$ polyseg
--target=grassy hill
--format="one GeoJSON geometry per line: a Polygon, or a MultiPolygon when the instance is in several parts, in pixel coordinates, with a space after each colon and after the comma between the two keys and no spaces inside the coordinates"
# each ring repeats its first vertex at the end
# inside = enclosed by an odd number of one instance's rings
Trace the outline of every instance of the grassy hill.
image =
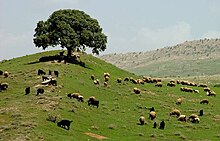
{"type": "Polygon", "coordinates": [[[110,54],[101,56],[100,58],[117,66],[120,68],[124,69],[139,75],[155,76],[168,77],[166,76],[176,77],[181,76],[179,77],[194,76],[201,76],[214,75],[219,74],[220,64],[219,57],[220,51],[220,39],[202,39],[204,40],[187,41],[183,43],[173,46],[146,52],[134,52],[122,54],[110,54]]]}
{"type": "MultiPolygon", "coordinates": [[[[207,97],[201,87],[191,87],[199,90],[200,94],[181,92],[180,90],[181,84],[171,88],[166,86],[167,81],[163,80],[164,87],[160,88],[156,87],[152,83],[138,84],[134,84],[130,82],[123,82],[120,84],[115,81],[118,78],[132,77],[136,79],[141,77],[120,69],[91,55],[81,55],[81,60],[86,63],[86,67],[82,67],[78,65],[52,62],[38,62],[40,57],[58,54],[59,51],[49,51],[0,62],[0,70],[7,71],[11,74],[6,78],[0,75],[0,83],[7,82],[9,85],[8,89],[0,92],[0,139],[5,141],[10,140],[44,140],[48,141],[61,140],[70,141],[74,140],[78,141],[91,140],[99,140],[95,138],[87,135],[84,133],[94,133],[108,138],[106,140],[124,141],[133,140],[143,141],[148,140],[220,140],[219,126],[220,118],[220,111],[219,107],[220,99],[218,94],[220,91],[216,82],[210,83],[209,87],[217,93],[217,97],[207,97]],[[174,117],[169,118],[169,113],[173,108],[177,108],[184,114],[188,116],[193,113],[198,114],[200,109],[204,109],[204,116],[200,117],[201,120],[199,124],[194,124],[190,122],[180,122],[174,117]],[[42,69],[47,72],[50,70],[58,70],[60,74],[57,80],[59,86],[49,86],[41,85],[41,76],[37,75],[37,69],[42,69]],[[91,96],[95,96],[100,102],[100,108],[89,107],[86,102],[82,103],[74,99],[69,99],[66,94],[78,92],[87,99],[91,96]],[[152,128],[154,121],[148,120],[149,110],[144,107],[151,107],[155,107],[157,114],[156,122],[158,123],[162,120],[166,122],[165,130],[156,129],[152,128]],[[58,120],[65,119],[73,120],[69,131],[59,127],[53,122],[46,120],[49,115],[57,116],[58,120]],[[103,84],[104,80],[103,75],[104,72],[109,72],[111,75],[107,88],[103,84]],[[101,81],[100,86],[96,86],[90,78],[92,74],[101,81]],[[138,125],[141,114],[145,116],[147,124],[142,126],[138,125]],[[45,89],[45,93],[36,97],[36,89],[40,87],[45,89]],[[25,96],[24,90],[27,86],[31,86],[31,94],[25,96]],[[177,106],[175,102],[178,97],[184,98],[182,105],[177,106]],[[134,86],[141,89],[141,95],[136,95],[133,91],[134,86]],[[210,102],[208,105],[198,103],[204,98],[208,98],[210,102]]],[[[197,83],[206,82],[206,79],[195,82],[197,83]]]]}

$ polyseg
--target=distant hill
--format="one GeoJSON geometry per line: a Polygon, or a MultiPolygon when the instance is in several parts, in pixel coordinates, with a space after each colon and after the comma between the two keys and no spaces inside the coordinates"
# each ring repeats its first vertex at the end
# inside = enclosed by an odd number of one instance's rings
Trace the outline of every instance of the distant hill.
{"type": "Polygon", "coordinates": [[[139,75],[145,75],[165,77],[168,76],[172,76],[176,77],[179,76],[183,77],[188,76],[197,76],[216,75],[220,74],[220,39],[202,39],[200,40],[190,41],[186,41],[183,43],[168,47],[164,47],[164,48],[146,52],[133,52],[122,54],[110,54],[101,56],[100,58],[115,65],[120,68],[124,69],[139,75]]]}

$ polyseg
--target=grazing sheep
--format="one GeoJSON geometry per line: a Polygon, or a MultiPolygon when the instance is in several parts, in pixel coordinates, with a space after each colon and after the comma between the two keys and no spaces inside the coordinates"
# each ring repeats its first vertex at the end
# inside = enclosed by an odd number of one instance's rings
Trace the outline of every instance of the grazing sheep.
{"type": "Polygon", "coordinates": [[[89,98],[88,103],[89,106],[92,105],[97,107],[98,109],[99,105],[99,101],[94,98],[96,97],[93,96],[89,98]]]}
{"type": "Polygon", "coordinates": [[[129,81],[129,77],[127,77],[123,80],[125,81],[129,81]]]}
{"type": "Polygon", "coordinates": [[[90,78],[93,80],[95,80],[95,75],[93,73],[90,78]]]}
{"type": "Polygon", "coordinates": [[[57,82],[56,79],[51,79],[51,82],[50,80],[48,84],[50,85],[57,86],[57,82]]]}
{"type": "Polygon", "coordinates": [[[140,121],[140,125],[144,125],[145,123],[145,117],[143,116],[141,116],[139,120],[140,121]]]}
{"type": "Polygon", "coordinates": [[[176,101],[177,106],[178,105],[181,105],[183,100],[181,99],[183,98],[178,98],[176,101]]]}
{"type": "Polygon", "coordinates": [[[205,84],[201,83],[201,85],[200,83],[198,87],[207,87],[207,84],[205,84]]]}
{"type": "Polygon", "coordinates": [[[9,75],[9,72],[5,71],[3,74],[6,79],[9,75]]]}
{"type": "Polygon", "coordinates": [[[94,84],[97,85],[99,85],[100,84],[98,79],[96,79],[95,81],[94,79],[94,84]]]}
{"type": "Polygon", "coordinates": [[[196,118],[195,118],[190,122],[195,123],[199,123],[200,122],[200,118],[198,117],[196,118]]]}
{"type": "Polygon", "coordinates": [[[108,85],[108,83],[106,82],[104,82],[104,86],[107,87],[108,85]]]}
{"type": "Polygon", "coordinates": [[[107,82],[111,79],[110,78],[109,76],[105,76],[104,79],[105,82],[107,82]]]}
{"type": "Polygon", "coordinates": [[[50,80],[48,79],[50,78],[46,76],[42,76],[42,81],[50,80]]]}
{"type": "Polygon", "coordinates": [[[165,127],[165,123],[163,119],[160,123],[159,129],[164,129],[165,127]]]}
{"type": "Polygon", "coordinates": [[[79,102],[84,102],[84,97],[81,95],[79,95],[77,99],[79,102]]]}
{"type": "Polygon", "coordinates": [[[200,110],[199,112],[199,116],[203,116],[203,110],[200,110]]]}
{"type": "Polygon", "coordinates": [[[174,83],[170,83],[172,82],[168,83],[167,82],[167,86],[174,87],[177,85],[174,83]]]}
{"type": "Polygon", "coordinates": [[[204,92],[210,92],[211,91],[209,87],[205,87],[204,89],[203,87],[204,92]]]}
{"type": "Polygon", "coordinates": [[[157,127],[157,123],[155,122],[154,121],[153,128],[156,128],[157,127]]]}
{"type": "Polygon", "coordinates": [[[209,104],[209,100],[208,99],[204,99],[200,101],[200,104],[209,104]]]}
{"type": "Polygon", "coordinates": [[[46,72],[42,71],[44,70],[38,69],[38,75],[46,75],[46,72]]]}
{"type": "Polygon", "coordinates": [[[110,77],[110,73],[106,72],[105,74],[104,72],[104,77],[110,77]]]}
{"type": "Polygon", "coordinates": [[[135,87],[133,90],[135,94],[140,94],[141,92],[141,90],[135,87]]]}
{"type": "Polygon", "coordinates": [[[144,81],[142,79],[138,79],[136,80],[138,84],[144,84],[144,81]]]}
{"type": "Polygon", "coordinates": [[[44,89],[43,88],[39,88],[38,87],[36,96],[40,95],[38,94],[43,94],[44,93],[44,89]]]}
{"type": "Polygon", "coordinates": [[[199,92],[199,90],[193,90],[193,92],[198,94],[199,92]]]}
{"type": "Polygon", "coordinates": [[[3,71],[1,69],[0,71],[0,75],[3,75],[3,71]]]}
{"type": "Polygon", "coordinates": [[[77,99],[79,102],[84,102],[84,97],[78,93],[69,93],[68,95],[67,93],[67,97],[71,98],[69,99],[73,98],[77,99]]]}
{"type": "Polygon", "coordinates": [[[122,81],[121,77],[120,79],[119,77],[117,80],[117,83],[121,83],[122,81]]]}
{"type": "Polygon", "coordinates": [[[214,91],[209,91],[211,92],[207,92],[207,96],[214,96],[215,98],[216,94],[214,91]]]}
{"type": "Polygon", "coordinates": [[[191,114],[188,119],[189,121],[194,122],[195,118],[199,118],[198,115],[194,114],[191,114]]]}
{"type": "Polygon", "coordinates": [[[176,115],[177,119],[181,114],[180,111],[177,109],[175,109],[170,112],[170,116],[175,115],[176,115]]]}
{"type": "Polygon", "coordinates": [[[9,84],[7,83],[0,83],[0,90],[7,90],[9,84]]]}
{"type": "Polygon", "coordinates": [[[57,78],[59,74],[59,71],[55,70],[54,69],[54,74],[57,78]]]}
{"type": "Polygon", "coordinates": [[[162,87],[162,82],[158,82],[154,85],[157,87],[162,87]]]}
{"type": "Polygon", "coordinates": [[[156,117],[156,112],[155,111],[151,111],[149,114],[149,118],[152,120],[154,120],[156,117]]]}
{"type": "Polygon", "coordinates": [[[30,87],[26,87],[25,90],[25,95],[29,94],[30,92],[30,87]]]}
{"type": "Polygon", "coordinates": [[[58,126],[68,130],[70,129],[70,124],[71,126],[72,121],[68,120],[62,120],[58,122],[57,125],[58,126]],[[66,129],[66,127],[67,127],[67,128],[66,129]]]}
{"type": "Polygon", "coordinates": [[[186,122],[186,115],[180,115],[178,118],[179,121],[186,122]]]}
{"type": "Polygon", "coordinates": [[[155,109],[156,108],[152,107],[149,109],[151,113],[151,111],[155,111],[155,109]]]}

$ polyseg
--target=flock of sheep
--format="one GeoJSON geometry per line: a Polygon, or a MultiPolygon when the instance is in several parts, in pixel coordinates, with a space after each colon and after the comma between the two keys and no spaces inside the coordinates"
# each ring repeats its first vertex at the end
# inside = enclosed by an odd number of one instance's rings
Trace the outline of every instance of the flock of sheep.
{"type": "MultiPolygon", "coordinates": [[[[209,88],[206,84],[201,84],[197,85],[197,84],[193,82],[176,80],[172,80],[165,85],[168,87],[174,87],[177,85],[181,85],[185,86],[180,88],[180,91],[184,92],[195,93],[199,93],[199,90],[187,87],[188,86],[199,87],[203,87],[204,91],[205,93],[206,91],[207,96],[216,96],[216,93],[209,88]]],[[[143,78],[135,79],[131,77],[127,77],[123,79],[119,78],[115,81],[118,83],[122,83],[126,81],[135,84],[139,84],[150,83],[154,84],[155,87],[163,87],[163,84],[161,79],[148,77],[143,76],[143,78]]],[[[199,115],[195,114],[190,114],[187,119],[187,116],[181,113],[179,109],[174,109],[169,113],[170,117],[174,116],[180,121],[184,122],[189,121],[193,123],[197,123],[201,122],[199,116],[203,116],[203,110],[200,111],[199,115]]],[[[37,75],[42,76],[42,80],[41,84],[44,85],[48,85],[57,86],[57,81],[55,77],[52,77],[52,72],[50,69],[47,76],[43,70],[39,69],[37,73],[37,75]]],[[[67,97],[75,99],[80,102],[84,102],[84,97],[79,93],[68,93],[67,97]]],[[[99,100],[97,100],[94,96],[90,96],[87,101],[89,106],[94,106],[98,108],[99,106],[99,100]]],[[[56,124],[60,127],[66,128],[67,126],[67,130],[69,130],[70,124],[73,122],[70,120],[61,120],[56,124]]],[[[151,107],[149,113],[149,119],[152,120],[152,121],[156,119],[157,115],[156,111],[155,111],[154,107],[151,107]]],[[[110,79],[110,73],[106,72],[105,72],[103,76],[104,76],[104,82],[103,84],[106,88],[110,79]]],[[[95,75],[91,75],[90,79],[91,79],[96,86],[100,85],[100,80],[96,79],[95,75]]],[[[0,83],[0,91],[5,90],[9,87],[7,83],[0,83]]],[[[142,114],[139,119],[140,125],[146,125],[146,120],[145,118],[142,114]]],[[[136,94],[141,94],[142,90],[138,88],[137,89],[137,85],[133,88],[133,92],[136,94]]],[[[37,97],[40,94],[44,94],[44,89],[42,88],[38,88],[36,94],[37,97]]],[[[163,129],[165,128],[165,124],[164,120],[162,120],[159,125],[159,129],[163,129]]],[[[5,72],[1,71],[0,71],[0,75],[3,75],[6,79],[9,75],[9,74],[6,70],[5,72]]],[[[207,99],[202,99],[199,104],[209,104],[209,100],[207,99]]],[[[183,100],[182,98],[178,98],[176,101],[176,105],[181,105],[183,100]]],[[[25,89],[25,93],[26,95],[30,93],[30,87],[26,87],[25,89]]],[[[59,76],[59,72],[56,69],[53,73],[57,78],[59,76]]],[[[157,124],[158,123],[154,122],[153,128],[156,128],[157,124]]]]}

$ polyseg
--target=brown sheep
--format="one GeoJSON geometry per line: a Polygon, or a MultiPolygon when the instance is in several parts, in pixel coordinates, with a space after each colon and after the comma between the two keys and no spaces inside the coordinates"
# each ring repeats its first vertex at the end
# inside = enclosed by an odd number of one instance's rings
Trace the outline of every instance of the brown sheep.
{"type": "Polygon", "coordinates": [[[192,122],[195,118],[198,118],[198,115],[194,114],[191,114],[188,119],[188,120],[192,122]]]}
{"type": "Polygon", "coordinates": [[[178,118],[179,121],[186,122],[186,115],[180,115],[178,118]]]}
{"type": "Polygon", "coordinates": [[[204,100],[200,101],[200,104],[208,104],[209,102],[209,100],[207,99],[202,99],[204,100]]]}
{"type": "Polygon", "coordinates": [[[177,109],[175,109],[170,112],[170,116],[175,115],[176,115],[177,119],[181,114],[180,111],[177,109]]]}
{"type": "Polygon", "coordinates": [[[140,125],[144,125],[145,123],[145,117],[143,116],[141,116],[139,120],[140,121],[140,125]]]}
{"type": "Polygon", "coordinates": [[[95,81],[94,79],[94,84],[97,85],[99,85],[100,84],[98,79],[96,79],[95,81]]]}
{"type": "Polygon", "coordinates": [[[121,83],[122,81],[121,77],[120,79],[119,77],[117,80],[118,83],[121,83]]]}
{"type": "Polygon", "coordinates": [[[135,87],[133,90],[135,94],[140,94],[141,92],[141,90],[135,87]]]}
{"type": "Polygon", "coordinates": [[[211,92],[207,92],[207,96],[214,96],[215,98],[216,94],[214,91],[209,91],[211,92]]]}
{"type": "Polygon", "coordinates": [[[6,70],[3,74],[6,79],[9,75],[9,72],[7,71],[6,70]]]}
{"type": "Polygon", "coordinates": [[[154,120],[156,117],[156,112],[155,111],[151,111],[149,114],[149,118],[152,120],[154,120]]]}
{"type": "Polygon", "coordinates": [[[162,87],[162,82],[157,82],[155,85],[155,87],[162,87]]]}

